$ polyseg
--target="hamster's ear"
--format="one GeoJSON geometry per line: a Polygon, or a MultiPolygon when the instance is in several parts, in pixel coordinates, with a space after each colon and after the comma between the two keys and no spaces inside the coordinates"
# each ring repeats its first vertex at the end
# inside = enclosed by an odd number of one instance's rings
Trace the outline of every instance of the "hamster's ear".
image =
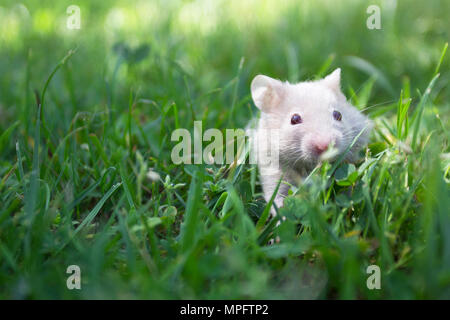
{"type": "Polygon", "coordinates": [[[340,85],[341,79],[341,70],[342,69],[338,68],[337,69],[327,76],[322,80],[324,84],[335,92],[338,93],[341,91],[340,85]]]}
{"type": "Polygon", "coordinates": [[[283,85],[281,81],[262,75],[258,75],[252,80],[251,87],[251,94],[254,102],[257,107],[264,112],[268,112],[279,105],[282,99],[283,93],[283,85]]]}

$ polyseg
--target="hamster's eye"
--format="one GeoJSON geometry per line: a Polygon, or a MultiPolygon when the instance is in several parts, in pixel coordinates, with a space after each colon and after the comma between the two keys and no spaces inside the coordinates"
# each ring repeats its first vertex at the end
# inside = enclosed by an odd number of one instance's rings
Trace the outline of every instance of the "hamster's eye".
{"type": "Polygon", "coordinates": [[[293,125],[302,123],[302,119],[300,115],[298,114],[293,114],[291,118],[291,124],[293,125]]]}
{"type": "Polygon", "coordinates": [[[333,118],[337,121],[341,121],[342,119],[342,114],[338,111],[333,111],[333,118]]]}

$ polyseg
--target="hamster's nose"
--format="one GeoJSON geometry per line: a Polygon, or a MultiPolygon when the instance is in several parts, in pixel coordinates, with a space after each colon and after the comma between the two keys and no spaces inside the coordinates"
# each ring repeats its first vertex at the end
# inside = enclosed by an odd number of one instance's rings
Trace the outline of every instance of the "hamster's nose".
{"type": "Polygon", "coordinates": [[[321,154],[327,150],[329,146],[330,142],[329,140],[316,140],[318,141],[314,141],[312,145],[313,149],[316,153],[320,155],[321,154]]]}

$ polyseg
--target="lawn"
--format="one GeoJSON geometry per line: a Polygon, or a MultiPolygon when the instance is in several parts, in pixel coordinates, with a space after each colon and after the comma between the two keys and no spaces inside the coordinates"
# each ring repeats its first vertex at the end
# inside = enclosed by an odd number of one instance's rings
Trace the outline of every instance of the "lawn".
{"type": "Polygon", "coordinates": [[[450,103],[448,42],[450,1],[293,1],[124,1],[3,1],[0,5],[0,299],[450,299],[450,167],[449,134],[450,103]],[[250,119],[259,116],[250,96],[250,82],[257,73],[293,82],[321,78],[339,66],[342,70],[342,89],[349,100],[375,122],[369,145],[359,163],[324,163],[317,167],[304,183],[295,188],[276,218],[269,221],[256,166],[248,164],[235,165],[174,164],[170,154],[177,141],[171,141],[171,133],[178,128],[194,129],[194,121],[201,121],[204,128],[232,129],[244,128],[250,119]],[[382,29],[369,29],[366,24],[369,4],[379,5],[382,29]],[[68,266],[80,266],[81,289],[68,290],[68,266]],[[377,265],[381,272],[381,289],[368,289],[369,265],[377,265]],[[66,20],[74,17],[65,11],[72,4],[80,8],[80,29],[68,29],[66,20]],[[267,246],[268,240],[279,236],[280,242],[267,246]],[[281,215],[287,218],[279,227],[274,227],[281,215]]]}

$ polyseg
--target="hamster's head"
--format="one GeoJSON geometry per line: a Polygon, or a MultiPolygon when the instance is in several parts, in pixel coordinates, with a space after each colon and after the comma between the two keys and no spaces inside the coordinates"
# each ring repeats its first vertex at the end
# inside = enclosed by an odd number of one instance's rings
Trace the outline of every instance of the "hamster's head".
{"type": "Polygon", "coordinates": [[[255,105],[262,111],[260,129],[278,129],[280,162],[296,167],[313,166],[326,155],[331,161],[342,155],[357,137],[358,138],[346,155],[346,160],[353,161],[358,160],[358,152],[367,142],[372,125],[370,120],[357,109],[346,101],[345,97],[340,88],[340,68],[336,70],[323,79],[292,84],[261,75],[256,76],[251,83],[251,92],[255,105]]]}

